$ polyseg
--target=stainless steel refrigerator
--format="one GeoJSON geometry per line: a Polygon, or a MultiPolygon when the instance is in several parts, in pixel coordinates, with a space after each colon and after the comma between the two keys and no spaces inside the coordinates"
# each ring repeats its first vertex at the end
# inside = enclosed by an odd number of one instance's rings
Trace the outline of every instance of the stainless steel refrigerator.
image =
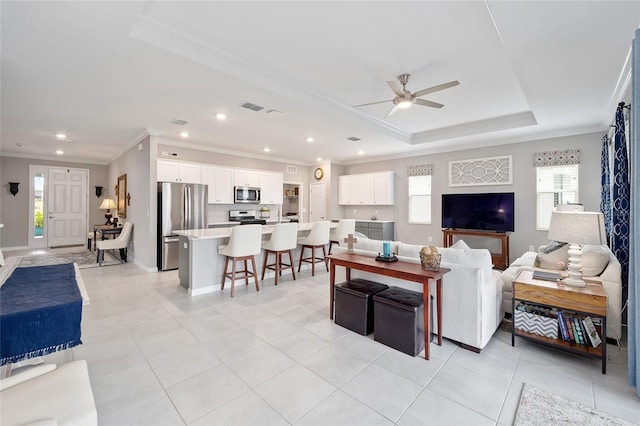
{"type": "Polygon", "coordinates": [[[158,182],[158,232],[157,265],[159,270],[177,269],[179,249],[178,242],[178,236],[173,233],[174,230],[203,229],[207,227],[207,214],[208,194],[207,185],[164,182],[158,182]]]}

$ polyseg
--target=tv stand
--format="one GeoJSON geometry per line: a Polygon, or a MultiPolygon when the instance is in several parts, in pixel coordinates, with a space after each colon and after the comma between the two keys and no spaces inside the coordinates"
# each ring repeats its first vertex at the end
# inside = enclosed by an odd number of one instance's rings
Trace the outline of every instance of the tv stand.
{"type": "Polygon", "coordinates": [[[454,236],[465,236],[463,235],[479,237],[499,239],[501,242],[501,253],[497,254],[495,253],[491,253],[494,268],[504,270],[509,266],[509,233],[496,231],[483,231],[473,230],[451,229],[443,229],[443,243],[445,248],[452,246],[454,242],[453,239],[454,236]]]}

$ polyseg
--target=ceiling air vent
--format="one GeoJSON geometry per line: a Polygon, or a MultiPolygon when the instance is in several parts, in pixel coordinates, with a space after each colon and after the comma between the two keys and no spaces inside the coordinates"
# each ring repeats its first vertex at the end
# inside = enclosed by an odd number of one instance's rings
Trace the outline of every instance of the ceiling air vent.
{"type": "Polygon", "coordinates": [[[176,118],[170,121],[171,125],[172,124],[183,126],[189,124],[189,123],[187,120],[179,119],[176,118]]]}
{"type": "Polygon", "coordinates": [[[297,166],[291,165],[287,165],[286,168],[287,174],[297,174],[297,166]]]}
{"type": "Polygon", "coordinates": [[[353,136],[348,138],[347,139],[354,142],[362,140],[360,138],[353,136]]]}
{"type": "Polygon", "coordinates": [[[264,109],[264,107],[248,102],[244,102],[246,103],[241,104],[241,107],[252,110],[253,111],[259,111],[263,109],[264,109]]]}

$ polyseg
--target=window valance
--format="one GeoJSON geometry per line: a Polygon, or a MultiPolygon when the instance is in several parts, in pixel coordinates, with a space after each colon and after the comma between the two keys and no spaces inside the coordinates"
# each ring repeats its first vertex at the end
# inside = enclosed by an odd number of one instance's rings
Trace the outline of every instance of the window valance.
{"type": "Polygon", "coordinates": [[[429,165],[420,165],[408,166],[407,169],[407,175],[410,176],[423,176],[432,175],[433,169],[433,165],[431,164],[427,164],[429,165]]]}
{"type": "Polygon", "coordinates": [[[534,166],[539,167],[580,164],[580,149],[573,148],[575,149],[552,150],[554,151],[536,152],[534,155],[534,166]]]}

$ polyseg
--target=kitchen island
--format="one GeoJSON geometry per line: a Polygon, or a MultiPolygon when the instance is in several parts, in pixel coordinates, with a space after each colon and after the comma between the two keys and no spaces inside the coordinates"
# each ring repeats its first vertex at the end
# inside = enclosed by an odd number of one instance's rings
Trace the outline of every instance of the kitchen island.
{"type": "MultiPolygon", "coordinates": [[[[211,229],[201,229],[174,231],[179,237],[179,275],[180,285],[185,288],[192,297],[220,290],[224,267],[225,256],[218,254],[218,246],[224,245],[228,243],[232,228],[213,228],[211,229]]],[[[304,237],[310,233],[312,223],[299,223],[298,237],[304,237]]],[[[263,240],[268,240],[273,230],[274,225],[262,225],[262,232],[263,240]]],[[[263,260],[263,251],[256,256],[256,263],[260,274],[263,260]]],[[[293,261],[297,264],[300,252],[298,247],[295,248],[293,261]]],[[[268,269],[265,278],[272,276],[274,272],[268,269]]],[[[310,264],[305,264],[302,268],[310,268],[310,264]]],[[[337,223],[331,223],[332,228],[337,227],[337,223]]]]}

